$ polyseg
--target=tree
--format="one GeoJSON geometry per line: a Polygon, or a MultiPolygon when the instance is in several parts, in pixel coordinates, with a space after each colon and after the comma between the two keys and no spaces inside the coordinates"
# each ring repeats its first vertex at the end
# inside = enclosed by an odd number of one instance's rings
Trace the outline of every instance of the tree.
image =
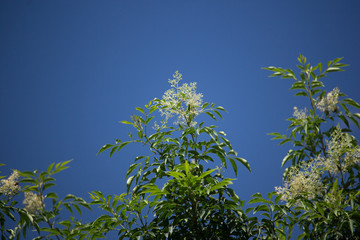
{"type": "Polygon", "coordinates": [[[140,144],[148,147],[149,154],[136,157],[126,173],[127,191],[119,195],[104,196],[100,191],[90,192],[90,202],[70,194],[60,201],[56,194],[47,190],[55,185],[53,175],[67,168],[69,161],[50,165],[46,172],[15,172],[7,179],[1,179],[0,196],[0,220],[3,240],[25,237],[28,228],[38,231],[38,239],[93,239],[106,238],[115,232],[120,239],[291,239],[294,229],[299,225],[302,231],[298,239],[357,239],[360,234],[359,183],[360,148],[355,137],[351,135],[351,125],[359,126],[360,113],[351,113],[350,108],[360,109],[360,105],[340,92],[338,87],[328,93],[321,79],[331,72],[341,71],[347,65],[340,63],[340,58],[328,62],[324,71],[321,63],[311,67],[305,56],[298,57],[300,73],[298,78],[292,69],[266,67],[276,76],[294,80],[291,89],[297,91],[296,95],[309,98],[309,108],[300,109],[295,106],[293,115],[289,120],[289,134],[271,133],[274,138],[281,140],[281,144],[292,143],[292,147],[282,162],[282,166],[288,166],[284,172],[284,185],[267,194],[267,198],[256,192],[248,203],[254,207],[244,207],[245,202],[239,198],[230,186],[234,179],[225,178],[223,173],[230,166],[237,175],[239,164],[251,171],[249,163],[238,155],[223,131],[219,131],[216,126],[196,122],[203,114],[217,122],[225,108],[204,102],[202,94],[196,92],[196,83],[179,85],[183,76],[177,71],[169,81],[170,88],[161,99],[154,99],[142,108],[136,108],[138,115],[131,116],[131,121],[121,121],[135,129],[126,142],[116,138],[115,144],[106,144],[98,152],[109,151],[111,156],[129,144],[140,144]],[[96,206],[105,212],[89,223],[77,219],[83,208],[93,210],[96,206]],[[21,192],[25,193],[25,208],[21,208],[15,198],[21,192]],[[218,167],[210,168],[208,162],[215,162],[218,167]],[[64,214],[64,209],[70,213],[69,220],[64,214]],[[10,223],[15,225],[6,230],[10,223]]]}
{"type": "Polygon", "coordinates": [[[293,117],[288,119],[290,123],[289,128],[291,132],[288,136],[273,132],[274,139],[282,140],[280,144],[292,143],[293,147],[288,153],[282,162],[282,166],[291,161],[291,166],[286,169],[284,175],[284,187],[278,187],[277,191],[288,204],[296,211],[296,215],[300,215],[299,222],[303,232],[300,236],[306,239],[358,239],[360,235],[359,195],[360,191],[359,179],[360,148],[355,137],[351,135],[350,121],[359,128],[358,120],[360,117],[360,113],[351,113],[350,107],[360,109],[360,105],[350,98],[341,98],[347,96],[337,88],[329,92],[323,89],[325,85],[322,80],[328,73],[342,71],[346,64],[340,63],[341,58],[337,58],[332,61],[329,61],[325,69],[321,63],[311,67],[305,56],[300,55],[298,68],[302,71],[298,79],[292,70],[273,67],[265,68],[275,73],[271,76],[280,76],[284,78],[289,78],[295,81],[290,89],[297,91],[296,96],[303,96],[309,99],[310,107],[300,110],[295,106],[293,117]]]}

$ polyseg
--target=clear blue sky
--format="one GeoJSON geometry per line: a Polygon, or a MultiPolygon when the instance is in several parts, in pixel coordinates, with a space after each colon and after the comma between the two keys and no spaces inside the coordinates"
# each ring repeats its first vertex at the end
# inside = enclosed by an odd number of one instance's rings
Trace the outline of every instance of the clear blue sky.
{"type": "MultiPolygon", "coordinates": [[[[281,162],[291,145],[280,147],[265,134],[276,131],[284,133],[288,125],[285,119],[292,115],[293,106],[305,107],[301,98],[296,98],[289,90],[292,81],[267,77],[270,73],[260,68],[271,65],[294,68],[297,63],[296,59],[300,52],[314,63],[344,56],[343,62],[352,65],[344,72],[331,74],[326,83],[329,90],[336,86],[356,100],[360,101],[360,83],[359,79],[360,59],[360,1],[237,1],[233,0],[181,1],[90,1],[13,0],[0,2],[0,161],[8,166],[2,168],[2,175],[11,173],[10,169],[28,170],[45,169],[50,163],[74,159],[70,169],[56,176],[58,180],[56,188],[61,195],[72,193],[88,200],[88,191],[99,190],[107,194],[119,194],[125,191],[125,172],[142,146],[129,147],[110,158],[107,153],[96,155],[100,147],[107,143],[113,143],[116,138],[126,139],[129,128],[117,122],[128,119],[135,111],[135,107],[142,106],[155,97],[161,98],[169,86],[167,81],[176,70],[183,72],[183,82],[198,82],[198,92],[203,93],[205,101],[213,102],[226,108],[228,112],[217,125],[226,132],[234,147],[251,165],[253,173],[249,173],[242,167],[233,187],[241,198],[248,200],[253,193],[274,191],[274,186],[281,185],[281,162]]],[[[230,168],[227,176],[234,177],[230,168]]]]}

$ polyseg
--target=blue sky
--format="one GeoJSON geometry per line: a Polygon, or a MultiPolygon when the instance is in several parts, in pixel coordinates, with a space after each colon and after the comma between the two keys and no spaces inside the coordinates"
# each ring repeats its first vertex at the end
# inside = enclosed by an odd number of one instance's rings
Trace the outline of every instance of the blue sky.
{"type": "MultiPolygon", "coordinates": [[[[117,137],[126,140],[129,128],[118,123],[122,120],[128,120],[138,106],[142,106],[155,97],[161,98],[169,86],[167,81],[177,69],[183,74],[183,82],[198,82],[198,92],[203,93],[205,101],[213,102],[224,107],[228,111],[216,125],[225,132],[240,156],[248,160],[252,168],[252,175],[242,166],[233,187],[241,198],[247,200],[253,193],[273,191],[275,186],[281,185],[281,162],[291,145],[279,146],[266,134],[274,131],[285,133],[288,123],[284,120],[292,115],[294,106],[304,107],[306,103],[289,91],[291,80],[268,78],[269,72],[260,68],[272,65],[295,69],[299,52],[307,57],[311,63],[326,62],[337,57],[344,57],[343,62],[350,64],[346,71],[330,75],[324,82],[329,90],[337,86],[355,100],[360,101],[360,86],[358,71],[360,67],[360,1],[236,1],[232,0],[182,1],[48,1],[30,0],[25,1],[0,1],[0,112],[0,162],[7,164],[1,170],[3,175],[11,173],[10,169],[29,170],[45,170],[50,163],[74,159],[69,169],[57,176],[57,191],[62,195],[72,193],[88,200],[88,191],[99,190],[107,194],[120,194],[126,190],[124,177],[127,169],[139,152],[144,151],[140,145],[129,147],[110,158],[107,153],[96,155],[100,147],[107,143],[113,143],[117,137]]],[[[233,171],[229,169],[228,176],[233,177],[233,171]]]]}

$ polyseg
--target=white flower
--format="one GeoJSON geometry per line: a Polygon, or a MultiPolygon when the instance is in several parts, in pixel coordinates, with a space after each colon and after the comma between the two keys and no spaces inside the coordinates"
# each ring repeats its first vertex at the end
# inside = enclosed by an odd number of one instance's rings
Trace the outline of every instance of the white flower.
{"type": "MultiPolygon", "coordinates": [[[[360,147],[353,144],[354,140],[354,137],[347,133],[343,133],[341,128],[338,125],[331,135],[331,139],[325,143],[327,143],[326,157],[322,157],[318,156],[317,158],[306,164],[302,165],[300,169],[292,166],[289,170],[288,177],[283,187],[275,187],[275,189],[278,194],[282,194],[282,200],[287,201],[298,196],[303,196],[311,199],[323,193],[324,188],[321,178],[326,170],[334,177],[338,176],[338,174],[344,174],[353,166],[360,163],[360,147]]],[[[329,196],[325,196],[325,199],[330,200],[329,196]]]]}
{"type": "Polygon", "coordinates": [[[340,172],[340,169],[344,173],[348,168],[356,164],[360,164],[360,149],[358,145],[354,147],[352,143],[353,139],[351,135],[347,133],[343,133],[339,125],[333,132],[331,136],[331,140],[327,142],[327,154],[328,156],[324,163],[326,170],[332,174],[336,174],[340,172]]]}
{"type": "Polygon", "coordinates": [[[286,201],[296,198],[297,196],[301,196],[305,197],[309,199],[313,199],[321,193],[324,188],[321,181],[321,173],[322,159],[319,157],[306,164],[300,169],[294,167],[290,167],[287,180],[284,183],[284,187],[275,187],[275,189],[278,194],[282,194],[281,200],[286,201]]]}
{"type": "Polygon", "coordinates": [[[306,120],[307,116],[306,113],[307,109],[306,108],[303,110],[298,110],[298,109],[295,105],[294,109],[293,107],[294,111],[293,116],[297,118],[298,119],[302,120],[306,120]]]}
{"type": "Polygon", "coordinates": [[[44,206],[43,202],[44,198],[35,193],[29,192],[25,192],[25,198],[23,202],[24,205],[25,203],[25,209],[29,212],[34,214],[35,213],[43,209],[44,207],[44,206]]]}
{"type": "Polygon", "coordinates": [[[338,109],[337,105],[338,103],[338,99],[340,91],[339,88],[334,88],[331,92],[327,93],[328,94],[324,97],[316,104],[318,109],[323,112],[327,111],[329,112],[333,112],[338,109]]]}
{"type": "Polygon", "coordinates": [[[306,108],[304,109],[299,110],[296,106],[293,108],[294,110],[293,116],[298,120],[299,120],[299,121],[301,125],[305,125],[307,121],[307,110],[306,108]]]}
{"type": "Polygon", "coordinates": [[[183,125],[192,126],[196,124],[193,120],[194,117],[201,113],[202,99],[203,95],[199,93],[196,93],[196,83],[190,83],[190,85],[185,83],[179,87],[179,83],[182,79],[182,76],[177,70],[173,76],[173,79],[169,79],[169,82],[172,88],[165,92],[162,99],[160,103],[161,107],[160,110],[161,114],[165,116],[165,121],[166,121],[175,115],[178,119],[173,124],[179,124],[183,125]]]}
{"type": "Polygon", "coordinates": [[[13,170],[13,171],[9,178],[7,179],[1,179],[0,193],[1,193],[9,197],[11,197],[17,194],[20,190],[21,189],[18,183],[19,173],[17,170],[13,170]]]}
{"type": "Polygon", "coordinates": [[[346,169],[353,166],[357,164],[360,164],[360,147],[358,146],[354,147],[356,148],[351,149],[353,150],[347,152],[344,159],[345,165],[344,163],[344,168],[346,169]]]}

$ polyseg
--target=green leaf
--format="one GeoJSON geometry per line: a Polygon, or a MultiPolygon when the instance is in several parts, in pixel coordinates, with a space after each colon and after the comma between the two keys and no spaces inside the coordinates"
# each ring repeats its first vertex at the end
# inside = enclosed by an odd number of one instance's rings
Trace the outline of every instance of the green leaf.
{"type": "Polygon", "coordinates": [[[82,214],[81,210],[78,205],[74,204],[73,205],[73,206],[80,215],[82,214]]]}
{"type": "Polygon", "coordinates": [[[50,182],[50,181],[54,181],[57,179],[50,177],[46,177],[43,179],[43,183],[50,182]]]}
{"type": "Polygon", "coordinates": [[[251,174],[251,170],[250,165],[247,160],[246,160],[243,158],[238,157],[234,157],[234,159],[235,159],[245,166],[249,171],[251,174]]]}
{"type": "Polygon", "coordinates": [[[359,119],[360,119],[360,113],[353,113],[355,114],[351,114],[359,119]]]}
{"type": "Polygon", "coordinates": [[[214,108],[218,110],[225,111],[226,112],[225,108],[221,107],[223,106],[217,106],[219,107],[214,108]]]}
{"type": "Polygon", "coordinates": [[[212,118],[212,119],[217,120],[215,116],[210,112],[205,112],[205,114],[206,114],[212,118]]]}
{"type": "Polygon", "coordinates": [[[146,124],[147,124],[156,116],[152,116],[150,117],[146,120],[146,124]]]}
{"type": "Polygon", "coordinates": [[[278,71],[278,68],[273,66],[268,66],[270,67],[262,67],[262,69],[263,69],[271,71],[278,71]]]}
{"type": "Polygon", "coordinates": [[[55,167],[59,169],[57,169],[58,171],[57,172],[67,169],[69,166],[66,165],[72,161],[73,160],[67,160],[69,161],[60,162],[60,167],[58,168],[59,167],[55,167]]]}
{"type": "Polygon", "coordinates": [[[285,163],[294,158],[293,152],[295,152],[291,149],[290,149],[287,154],[284,158],[281,165],[282,168],[285,164],[285,163]]]}
{"type": "Polygon", "coordinates": [[[314,96],[318,93],[323,91],[320,89],[314,89],[316,90],[311,90],[311,94],[314,96]]]}
{"type": "Polygon", "coordinates": [[[322,63],[318,63],[318,65],[317,66],[321,74],[322,70],[322,63]]]}
{"type": "Polygon", "coordinates": [[[56,185],[53,183],[47,183],[43,185],[43,191],[44,191],[48,188],[56,185]]]}
{"type": "Polygon", "coordinates": [[[215,171],[217,169],[212,169],[210,170],[209,170],[205,172],[204,172],[198,177],[201,179],[205,177],[215,171]]]}
{"type": "Polygon", "coordinates": [[[189,162],[187,161],[186,160],[184,165],[185,169],[185,173],[188,175],[189,171],[189,162]]]}
{"type": "Polygon", "coordinates": [[[206,102],[202,105],[202,109],[204,109],[210,104],[206,102]]]}
{"type": "Polygon", "coordinates": [[[300,234],[297,238],[297,240],[300,240],[304,238],[307,234],[305,231],[304,233],[300,234]]]}
{"type": "Polygon", "coordinates": [[[142,112],[140,113],[144,114],[144,110],[142,108],[138,107],[136,107],[136,110],[142,112]]]}
{"type": "Polygon", "coordinates": [[[130,143],[132,142],[127,141],[129,142],[124,142],[120,144],[117,151],[121,150],[121,149],[130,143]]]}
{"type": "Polygon", "coordinates": [[[289,138],[288,138],[286,139],[285,139],[278,144],[281,145],[282,145],[288,142],[291,142],[293,140],[289,138]]]}
{"type": "Polygon", "coordinates": [[[248,204],[261,203],[267,203],[267,200],[260,198],[255,198],[251,199],[248,203],[248,204]]]}
{"type": "Polygon", "coordinates": [[[50,164],[47,170],[47,172],[49,172],[50,173],[55,163],[51,163],[53,164],[50,164]]]}
{"type": "Polygon", "coordinates": [[[103,201],[105,200],[105,199],[102,192],[98,191],[92,191],[93,194],[97,196],[97,197],[103,201]]]}
{"type": "Polygon", "coordinates": [[[58,197],[56,193],[48,193],[46,196],[46,198],[49,198],[58,199],[58,197]]]}
{"type": "MultiPolygon", "coordinates": [[[[59,224],[64,226],[68,228],[72,227],[71,226],[71,224],[69,220],[64,220],[66,221],[62,221],[57,224],[59,224]]],[[[52,230],[54,229],[50,229],[48,230],[52,230]]],[[[58,231],[54,232],[57,233],[57,232],[58,231]]]]}
{"type": "Polygon", "coordinates": [[[109,155],[110,159],[112,156],[119,147],[120,146],[115,146],[111,149],[110,153],[110,157],[109,155]]]}
{"type": "Polygon", "coordinates": [[[311,84],[312,88],[323,87],[324,87],[324,85],[321,81],[315,80],[317,81],[312,81],[311,84]]]}
{"type": "Polygon", "coordinates": [[[352,120],[357,127],[360,128],[358,121],[352,116],[349,116],[349,119],[352,120]]]}
{"type": "Polygon", "coordinates": [[[28,179],[23,179],[19,181],[22,183],[33,183],[35,185],[39,184],[38,183],[38,181],[34,179],[26,178],[28,179]]]}
{"type": "Polygon", "coordinates": [[[269,76],[270,77],[283,76],[283,73],[279,72],[275,72],[275,73],[269,76]]]}
{"type": "Polygon", "coordinates": [[[335,64],[342,60],[344,58],[340,57],[342,58],[335,58],[332,62],[332,64],[335,64]]]}
{"type": "Polygon", "coordinates": [[[349,123],[345,116],[341,115],[339,115],[339,117],[345,124],[349,129],[349,123]]]}
{"type": "Polygon", "coordinates": [[[211,150],[207,152],[210,152],[215,153],[220,159],[225,168],[227,168],[227,165],[224,153],[218,149],[211,149],[211,150]]]}
{"type": "Polygon", "coordinates": [[[236,176],[237,176],[237,165],[234,160],[235,159],[229,158],[228,158],[232,166],[236,176]]]}
{"type": "Polygon", "coordinates": [[[106,150],[114,146],[115,145],[110,144],[106,144],[102,147],[101,147],[97,154],[97,155],[106,150]]]}
{"type": "Polygon", "coordinates": [[[67,200],[72,200],[76,198],[76,196],[72,194],[67,194],[65,198],[64,197],[64,201],[67,200]]]}
{"type": "Polygon", "coordinates": [[[36,175],[32,172],[28,171],[23,171],[25,172],[20,172],[20,176],[27,177],[33,177],[36,175]]]}
{"type": "Polygon", "coordinates": [[[149,113],[150,114],[159,108],[155,106],[151,106],[149,113]]]}
{"type": "Polygon", "coordinates": [[[171,171],[172,172],[167,172],[167,175],[171,176],[177,179],[185,178],[185,175],[183,173],[179,172],[171,171]]]}
{"type": "Polygon", "coordinates": [[[233,183],[230,181],[235,179],[225,179],[220,182],[210,187],[210,191],[213,191],[224,187],[225,186],[226,186],[233,183]]]}
{"type": "Polygon", "coordinates": [[[286,138],[286,135],[284,135],[284,136],[279,133],[275,132],[271,133],[266,134],[268,135],[274,136],[271,140],[281,139],[286,138]]]}
{"type": "Polygon", "coordinates": [[[190,127],[190,128],[185,129],[183,132],[181,137],[183,138],[184,137],[195,132],[195,128],[194,127],[190,127]]]}
{"type": "Polygon", "coordinates": [[[350,105],[358,109],[360,109],[360,105],[358,103],[353,100],[349,98],[345,99],[343,99],[342,102],[344,102],[349,105],[350,105]]]}
{"type": "Polygon", "coordinates": [[[275,199],[275,204],[277,204],[281,199],[282,195],[277,195],[275,199]]]}
{"type": "Polygon", "coordinates": [[[304,89],[305,91],[305,84],[302,82],[295,82],[294,84],[293,82],[292,88],[291,86],[290,90],[299,89],[304,89]]]}
{"type": "Polygon", "coordinates": [[[131,174],[134,169],[135,169],[140,165],[142,164],[140,163],[135,163],[131,165],[130,166],[126,174],[126,177],[124,178],[126,178],[131,174]]]}
{"type": "Polygon", "coordinates": [[[127,124],[135,126],[134,123],[127,121],[123,120],[125,121],[120,121],[121,123],[126,124],[127,124]]]}
{"type": "Polygon", "coordinates": [[[350,65],[346,64],[338,63],[333,65],[335,67],[345,67],[350,65]]]}
{"type": "Polygon", "coordinates": [[[295,96],[308,96],[306,92],[305,91],[301,91],[297,93],[296,92],[295,96]]]}
{"type": "Polygon", "coordinates": [[[260,211],[269,212],[269,208],[265,205],[259,205],[255,207],[253,212],[255,215],[255,213],[260,211]]]}
{"type": "Polygon", "coordinates": [[[333,72],[344,71],[344,70],[338,67],[328,67],[326,71],[324,72],[333,72]]]}
{"type": "Polygon", "coordinates": [[[130,177],[127,179],[127,192],[129,192],[130,187],[135,177],[135,175],[130,177]]]}
{"type": "Polygon", "coordinates": [[[67,203],[63,203],[63,204],[69,212],[73,214],[73,210],[71,208],[70,204],[67,203]]]}
{"type": "Polygon", "coordinates": [[[222,119],[223,119],[222,115],[217,111],[215,110],[212,111],[214,112],[222,119]]]}

